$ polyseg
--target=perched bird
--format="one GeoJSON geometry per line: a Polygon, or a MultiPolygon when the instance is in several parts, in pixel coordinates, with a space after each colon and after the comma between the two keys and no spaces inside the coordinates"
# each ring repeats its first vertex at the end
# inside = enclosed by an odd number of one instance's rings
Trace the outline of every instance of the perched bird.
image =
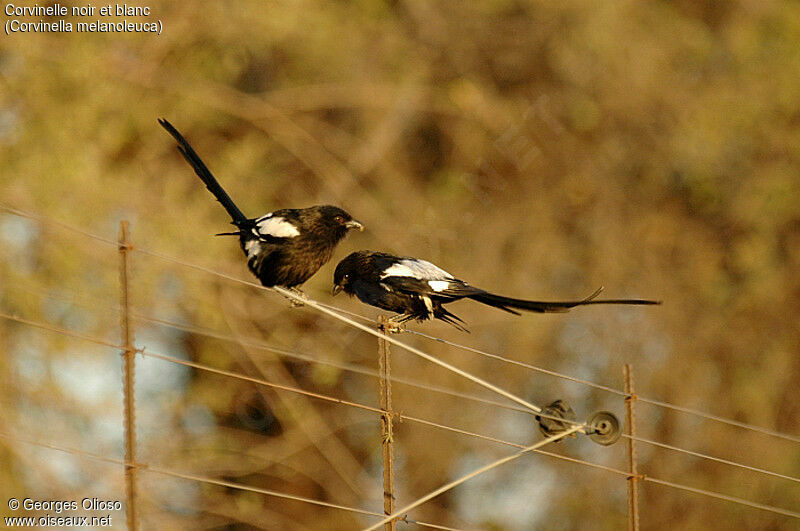
{"type": "Polygon", "coordinates": [[[184,137],[166,119],[159,119],[159,123],[178,141],[177,148],[206,186],[231,216],[236,231],[217,235],[239,235],[241,249],[246,253],[249,268],[265,287],[279,286],[294,289],[312,277],[331,257],[335,247],[351,229],[363,230],[363,226],[349,214],[340,208],[328,205],[316,206],[300,209],[283,209],[274,211],[257,218],[247,218],[231,199],[184,137]]]}
{"type": "Polygon", "coordinates": [[[467,331],[462,320],[445,309],[443,305],[463,298],[468,298],[519,316],[518,310],[542,313],[564,312],[575,306],[594,304],[623,304],[644,305],[661,304],[657,301],[633,299],[596,300],[602,288],[583,300],[547,302],[516,299],[493,294],[458,279],[432,263],[415,258],[395,256],[387,253],[368,251],[358,251],[349,255],[338,264],[335,270],[333,291],[334,295],[343,290],[350,295],[355,295],[363,302],[379,308],[401,314],[393,319],[397,324],[412,319],[423,321],[434,318],[444,321],[463,331],[467,331]]]}

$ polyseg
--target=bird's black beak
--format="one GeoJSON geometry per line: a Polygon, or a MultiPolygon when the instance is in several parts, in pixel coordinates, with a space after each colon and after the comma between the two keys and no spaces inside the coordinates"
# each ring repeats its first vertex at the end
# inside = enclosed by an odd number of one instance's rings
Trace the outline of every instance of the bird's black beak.
{"type": "Polygon", "coordinates": [[[334,284],[333,288],[332,289],[332,295],[335,296],[341,292],[343,288],[344,287],[338,284],[334,284]]]}
{"type": "Polygon", "coordinates": [[[347,222],[346,222],[344,226],[349,229],[358,229],[359,231],[363,231],[364,229],[363,225],[359,222],[355,220],[351,220],[347,222]]]}

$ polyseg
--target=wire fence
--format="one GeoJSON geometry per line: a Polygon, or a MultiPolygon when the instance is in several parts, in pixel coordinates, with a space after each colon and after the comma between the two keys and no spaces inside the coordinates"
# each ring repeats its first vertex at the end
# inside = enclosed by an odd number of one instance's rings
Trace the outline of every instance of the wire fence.
{"type": "MultiPolygon", "coordinates": [[[[281,288],[270,288],[159,252],[131,245],[127,238],[116,241],[43,216],[0,204],[0,209],[50,227],[56,227],[114,247],[121,253],[136,253],[208,274],[220,280],[278,294],[301,303],[309,310],[418,356],[460,376],[502,397],[505,401],[495,400],[409,378],[382,375],[379,371],[333,360],[267,343],[259,339],[164,319],[140,313],[129,306],[126,299],[117,307],[84,298],[81,305],[119,312],[122,317],[175,329],[269,352],[285,358],[334,367],[341,370],[387,380],[388,384],[405,385],[497,408],[556,420],[573,425],[556,437],[551,437],[535,445],[523,444],[418,417],[365,404],[183,359],[143,346],[135,346],[132,337],[120,344],[55,325],[0,311],[0,318],[129,353],[143,356],[250,383],[284,393],[290,393],[419,425],[517,449],[522,451],[499,461],[505,462],[527,451],[586,467],[602,470],[622,477],[651,483],[797,519],[800,514],[795,511],[659,478],[629,470],[623,470],[543,450],[537,447],[575,432],[589,434],[586,423],[546,415],[540,406],[531,403],[486,380],[439,359],[427,352],[381,332],[373,319],[310,299],[300,298],[294,293],[281,288]]],[[[408,519],[408,512],[446,490],[447,485],[419,498],[392,515],[327,502],[163,468],[152,467],[136,462],[133,439],[125,459],[110,458],[53,444],[36,441],[14,434],[0,433],[0,437],[119,465],[133,478],[127,482],[130,527],[136,528],[135,515],[135,474],[139,471],[154,473],[287,499],[384,519],[370,529],[385,524],[389,530],[399,521],[437,529],[453,528],[408,519]]],[[[418,337],[500,362],[616,395],[630,402],[638,402],[799,444],[800,436],[782,432],[628,392],[609,386],[554,371],[416,331],[407,331],[418,337]]],[[[800,478],[642,437],[633,432],[622,435],[629,440],[783,481],[800,484],[800,478]]],[[[126,408],[126,433],[135,432],[128,424],[135,422],[131,402],[126,408]]],[[[74,294],[57,294],[49,290],[40,290],[47,296],[78,299],[74,294]]],[[[492,467],[482,468],[461,479],[465,481],[492,467]]],[[[129,279],[125,275],[120,281],[123,294],[129,279]]]]}

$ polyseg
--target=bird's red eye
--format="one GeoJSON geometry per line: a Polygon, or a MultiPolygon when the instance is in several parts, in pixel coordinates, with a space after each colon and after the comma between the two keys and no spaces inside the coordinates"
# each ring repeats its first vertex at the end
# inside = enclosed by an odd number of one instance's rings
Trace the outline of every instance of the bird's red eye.
{"type": "Polygon", "coordinates": [[[338,215],[333,219],[338,223],[342,223],[344,222],[344,218],[342,216],[338,215]]]}

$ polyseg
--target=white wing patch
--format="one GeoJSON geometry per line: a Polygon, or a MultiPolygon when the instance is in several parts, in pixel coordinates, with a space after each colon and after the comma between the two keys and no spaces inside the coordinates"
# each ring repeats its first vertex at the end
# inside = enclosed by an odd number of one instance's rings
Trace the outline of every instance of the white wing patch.
{"type": "MultiPolygon", "coordinates": [[[[407,259],[402,259],[382,272],[381,278],[393,276],[406,277],[410,277],[422,280],[444,281],[444,279],[454,279],[454,277],[439,267],[429,262],[423,260],[407,259]]],[[[432,289],[438,291],[436,287],[431,284],[432,289]]]]}
{"type": "Polygon", "coordinates": [[[249,259],[256,257],[261,251],[261,246],[259,240],[248,240],[245,244],[245,248],[247,255],[249,259]]]}
{"type": "Polygon", "coordinates": [[[291,223],[280,217],[273,217],[272,214],[268,214],[259,219],[257,223],[258,231],[261,235],[267,235],[279,238],[289,238],[298,236],[300,233],[298,229],[291,223]]]}
{"type": "Polygon", "coordinates": [[[422,299],[424,303],[429,316],[433,314],[433,306],[431,298],[427,296],[422,296],[421,299],[422,299]]]}
{"type": "Polygon", "coordinates": [[[450,282],[445,280],[432,280],[428,281],[428,285],[436,292],[441,292],[446,290],[450,286],[450,282]]]}

